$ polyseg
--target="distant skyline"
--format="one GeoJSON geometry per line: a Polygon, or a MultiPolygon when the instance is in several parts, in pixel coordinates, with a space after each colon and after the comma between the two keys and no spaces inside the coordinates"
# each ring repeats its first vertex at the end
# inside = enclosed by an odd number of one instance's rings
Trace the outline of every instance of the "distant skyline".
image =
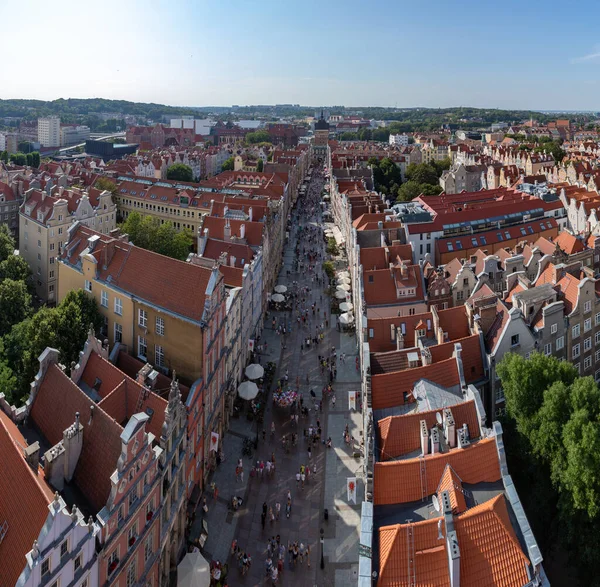
{"type": "Polygon", "coordinates": [[[70,0],[57,0],[51,4],[38,0],[0,3],[0,20],[3,24],[4,59],[0,68],[0,97],[51,100],[59,98],[106,98],[184,106],[220,106],[286,103],[359,106],[436,107],[466,106],[492,108],[571,111],[600,110],[600,43],[595,22],[600,9],[595,2],[581,0],[574,11],[555,0],[499,3],[433,0],[424,4],[397,0],[307,1],[301,4],[271,0],[214,2],[204,0],[140,1],[107,0],[99,4],[70,0]],[[577,30],[576,36],[560,33],[577,30]]]}

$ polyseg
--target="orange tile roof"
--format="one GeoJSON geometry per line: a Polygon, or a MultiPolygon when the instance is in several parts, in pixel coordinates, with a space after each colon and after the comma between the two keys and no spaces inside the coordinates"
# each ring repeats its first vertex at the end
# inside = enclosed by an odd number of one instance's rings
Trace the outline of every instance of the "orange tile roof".
{"type": "Polygon", "coordinates": [[[406,370],[372,376],[372,406],[374,410],[396,407],[404,404],[404,393],[411,392],[418,381],[424,379],[448,388],[459,385],[460,381],[456,359],[452,358],[441,362],[406,370]]]}
{"type": "Polygon", "coordinates": [[[566,231],[562,231],[555,240],[555,244],[559,246],[566,254],[571,255],[585,250],[585,247],[581,240],[578,239],[574,236],[566,231]]]}
{"type": "Polygon", "coordinates": [[[561,292],[565,307],[565,312],[570,313],[577,304],[578,301],[580,280],[572,275],[566,274],[556,285],[556,289],[561,292]]]}
{"type": "Polygon", "coordinates": [[[55,445],[63,439],[63,431],[74,423],[76,411],[80,413],[80,421],[84,428],[84,439],[82,452],[75,470],[74,479],[84,495],[97,512],[106,504],[111,488],[110,477],[116,468],[121,449],[120,436],[123,430],[103,409],[96,405],[91,419],[91,402],[89,398],[56,364],[51,364],[48,368],[33,402],[30,417],[35,425],[50,444],[55,445]]]}
{"type": "Polygon", "coordinates": [[[373,337],[368,338],[371,352],[385,352],[396,349],[396,342],[391,337],[391,324],[399,328],[403,324],[405,325],[404,344],[405,348],[410,348],[414,346],[415,342],[414,335],[416,323],[422,319],[429,322],[431,327],[427,332],[427,337],[433,336],[433,322],[431,312],[409,316],[397,316],[377,318],[368,318],[368,327],[373,330],[373,337]]]}
{"type": "Polygon", "coordinates": [[[33,543],[38,537],[49,514],[48,506],[54,497],[48,486],[36,476],[25,460],[23,452],[24,445],[12,436],[14,432],[22,440],[22,436],[10,419],[0,411],[0,452],[2,464],[2,473],[0,477],[0,523],[8,522],[8,530],[4,538],[0,543],[0,558],[1,562],[0,581],[3,585],[15,585],[26,564],[25,555],[31,550],[33,543]]]}
{"type": "Polygon", "coordinates": [[[448,491],[451,505],[453,513],[459,513],[465,511],[467,507],[462,487],[462,481],[451,466],[452,465],[447,464],[437,489],[437,497],[441,500],[441,492],[448,491]]]}
{"type": "Polygon", "coordinates": [[[475,334],[461,339],[454,340],[438,345],[428,347],[434,363],[451,358],[455,350],[455,345],[460,342],[461,348],[461,359],[463,363],[463,370],[466,383],[473,383],[479,380],[484,376],[485,372],[479,334],[475,334]]]}
{"type": "Polygon", "coordinates": [[[501,477],[495,437],[491,437],[479,441],[464,448],[457,448],[445,453],[437,453],[425,457],[426,467],[424,489],[421,480],[421,458],[376,463],[374,469],[374,504],[381,505],[407,503],[419,500],[436,492],[446,464],[450,464],[463,481],[469,484],[498,481],[501,477]]]}
{"type": "MultiPolygon", "coordinates": [[[[421,446],[420,431],[420,421],[425,420],[428,430],[436,425],[436,413],[441,413],[441,410],[428,410],[397,416],[392,416],[380,419],[378,423],[380,446],[380,460],[385,461],[405,455],[415,450],[419,450],[421,446]]],[[[466,422],[469,432],[470,438],[479,438],[481,434],[480,426],[474,401],[470,400],[450,407],[455,423],[455,430],[459,430],[466,422]]]]}
{"type": "Polygon", "coordinates": [[[450,587],[448,557],[446,552],[445,541],[438,540],[438,524],[436,518],[430,520],[404,525],[385,526],[379,529],[379,544],[380,552],[378,585],[388,587],[401,587],[410,585],[408,579],[409,575],[408,556],[409,532],[412,532],[414,548],[413,568],[417,581],[416,585],[420,587],[450,587]]]}
{"type": "Polygon", "coordinates": [[[398,257],[411,263],[413,258],[411,245],[395,245],[387,247],[372,247],[360,249],[360,263],[364,269],[387,269],[390,262],[395,262],[398,257]],[[386,248],[388,252],[390,254],[386,254],[386,248]]]}
{"type": "Polygon", "coordinates": [[[497,587],[512,587],[526,585],[529,580],[527,569],[529,562],[517,539],[510,520],[504,495],[500,494],[494,498],[470,509],[455,518],[455,525],[461,557],[460,571],[461,587],[477,587],[487,585],[497,587]]]}

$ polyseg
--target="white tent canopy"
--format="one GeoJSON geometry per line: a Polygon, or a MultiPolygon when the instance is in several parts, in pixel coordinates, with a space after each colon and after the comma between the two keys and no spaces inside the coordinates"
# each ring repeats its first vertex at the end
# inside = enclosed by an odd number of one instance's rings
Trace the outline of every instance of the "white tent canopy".
{"type": "Polygon", "coordinates": [[[274,289],[275,292],[279,294],[282,294],[286,292],[287,291],[287,287],[284,285],[277,285],[274,289]]]}
{"type": "Polygon", "coordinates": [[[347,295],[348,295],[347,292],[341,290],[337,290],[335,294],[336,299],[345,300],[347,295]]]}
{"type": "Polygon", "coordinates": [[[272,294],[271,299],[272,301],[278,303],[282,302],[286,299],[285,298],[282,294],[277,293],[273,295],[272,294]]]}
{"type": "Polygon", "coordinates": [[[350,313],[344,313],[339,316],[339,322],[344,325],[347,325],[353,323],[354,319],[350,313]]]}
{"type": "Polygon", "coordinates": [[[336,274],[338,278],[339,277],[343,277],[350,278],[350,273],[347,271],[341,271],[336,274]]]}
{"type": "Polygon", "coordinates": [[[340,310],[343,312],[348,312],[352,310],[353,308],[353,304],[350,302],[342,302],[339,306],[340,310]]]}
{"type": "Polygon", "coordinates": [[[345,284],[338,284],[336,289],[338,290],[336,291],[342,291],[347,292],[351,290],[351,288],[349,285],[345,284]]]}
{"type": "Polygon", "coordinates": [[[246,377],[252,380],[261,378],[264,374],[264,368],[259,364],[251,364],[246,367],[245,372],[246,377]]]}
{"type": "Polygon", "coordinates": [[[340,285],[344,284],[348,285],[351,284],[351,280],[349,278],[345,277],[338,277],[337,279],[337,283],[340,285]]]}
{"type": "Polygon", "coordinates": [[[209,564],[200,552],[192,552],[186,554],[177,568],[177,587],[210,587],[211,582],[210,569],[209,564]]]}
{"type": "Polygon", "coordinates": [[[254,382],[250,381],[245,381],[239,385],[238,390],[238,394],[242,399],[247,400],[251,400],[255,399],[258,394],[258,386],[254,382]]]}

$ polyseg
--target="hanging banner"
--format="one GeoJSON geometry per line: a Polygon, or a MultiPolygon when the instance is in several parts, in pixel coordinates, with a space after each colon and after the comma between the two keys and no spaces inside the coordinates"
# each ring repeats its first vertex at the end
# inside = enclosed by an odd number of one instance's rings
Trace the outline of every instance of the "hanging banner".
{"type": "Polygon", "coordinates": [[[348,392],[349,402],[349,409],[352,410],[356,410],[356,391],[350,391],[348,392]]]}
{"type": "Polygon", "coordinates": [[[249,339],[248,344],[248,348],[250,352],[254,352],[254,347],[255,343],[254,339],[249,339]]]}
{"type": "Polygon", "coordinates": [[[216,452],[218,450],[219,434],[215,432],[211,432],[210,449],[211,451],[215,451],[216,452]]]}
{"type": "Polygon", "coordinates": [[[356,504],[356,477],[351,477],[353,478],[347,478],[347,496],[348,502],[352,502],[356,504]]]}

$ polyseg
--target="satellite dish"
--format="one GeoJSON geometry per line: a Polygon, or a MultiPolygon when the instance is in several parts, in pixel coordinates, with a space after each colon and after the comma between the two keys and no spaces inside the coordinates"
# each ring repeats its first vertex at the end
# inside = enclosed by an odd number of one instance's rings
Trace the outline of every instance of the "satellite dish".
{"type": "Polygon", "coordinates": [[[441,414],[438,411],[436,414],[436,420],[439,425],[442,425],[442,421],[443,422],[441,414]]]}
{"type": "Polygon", "coordinates": [[[432,497],[432,500],[433,506],[436,511],[436,512],[440,512],[440,506],[438,497],[434,494],[432,497]]]}

